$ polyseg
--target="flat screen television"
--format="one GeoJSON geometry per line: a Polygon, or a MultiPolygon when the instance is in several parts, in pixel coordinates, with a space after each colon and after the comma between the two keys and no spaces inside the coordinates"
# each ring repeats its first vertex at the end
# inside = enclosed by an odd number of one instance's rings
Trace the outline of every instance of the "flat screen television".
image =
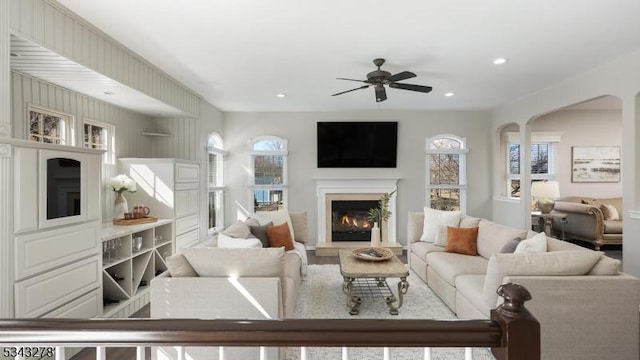
{"type": "Polygon", "coordinates": [[[317,122],[317,162],[318,168],[395,168],[397,163],[397,122],[317,122]]]}

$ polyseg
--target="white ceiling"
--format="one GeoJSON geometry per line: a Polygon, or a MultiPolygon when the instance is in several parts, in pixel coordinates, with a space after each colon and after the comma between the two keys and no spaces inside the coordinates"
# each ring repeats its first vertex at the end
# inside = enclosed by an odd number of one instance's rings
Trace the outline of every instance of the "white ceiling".
{"type": "Polygon", "coordinates": [[[210,103],[224,111],[329,111],[383,109],[421,110],[426,109],[490,109],[548,86],[560,80],[640,48],[640,0],[565,0],[559,1],[515,0],[322,0],[192,0],[186,1],[164,0],[58,0],[63,4],[201,95],[210,103]],[[377,57],[387,58],[384,69],[394,73],[407,70],[417,73],[417,77],[403,82],[433,86],[433,92],[426,94],[388,88],[388,101],[375,103],[373,88],[365,89],[334,97],[329,94],[358,87],[359,83],[334,79],[338,77],[361,79],[375,68],[371,61],[377,57]],[[504,56],[510,60],[502,66],[492,65],[492,59],[504,56]],[[455,97],[443,97],[445,92],[455,92],[455,97]],[[287,93],[285,98],[277,98],[276,93],[287,93]]]}

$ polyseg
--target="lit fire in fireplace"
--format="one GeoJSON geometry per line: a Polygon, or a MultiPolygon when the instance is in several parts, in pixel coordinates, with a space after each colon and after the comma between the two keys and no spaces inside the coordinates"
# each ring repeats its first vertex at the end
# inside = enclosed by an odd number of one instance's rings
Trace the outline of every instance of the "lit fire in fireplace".
{"type": "Polygon", "coordinates": [[[344,226],[347,226],[352,227],[356,229],[367,229],[370,227],[370,223],[365,219],[363,219],[353,216],[349,216],[349,214],[342,214],[340,218],[340,224],[344,226]]]}

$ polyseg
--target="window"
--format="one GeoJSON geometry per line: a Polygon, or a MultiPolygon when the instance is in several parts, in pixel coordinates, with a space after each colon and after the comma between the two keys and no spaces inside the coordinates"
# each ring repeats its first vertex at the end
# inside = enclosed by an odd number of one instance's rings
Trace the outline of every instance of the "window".
{"type": "Polygon", "coordinates": [[[208,176],[208,228],[210,233],[214,232],[220,229],[224,226],[224,198],[223,175],[223,163],[224,155],[222,138],[217,133],[213,133],[209,136],[207,149],[208,157],[208,168],[207,172],[208,176]]]}
{"type": "Polygon", "coordinates": [[[427,197],[426,202],[428,206],[434,209],[445,210],[455,210],[466,211],[466,153],[468,152],[465,139],[452,135],[439,135],[435,137],[427,139],[426,156],[426,187],[427,197]]]}
{"type": "Polygon", "coordinates": [[[287,190],[287,144],[286,140],[271,136],[264,136],[252,140],[250,146],[251,165],[250,178],[250,197],[253,201],[252,206],[253,211],[272,211],[286,208],[288,195],[287,190]]]}
{"type": "MultiPolygon", "coordinates": [[[[556,164],[557,166],[558,146],[561,137],[557,135],[541,133],[533,133],[530,151],[530,156],[531,166],[530,170],[532,182],[548,180],[554,180],[557,172],[556,164]]],[[[507,183],[509,196],[514,197],[520,197],[520,171],[521,167],[520,160],[520,155],[521,147],[517,133],[507,133],[507,162],[508,176],[507,183]]]]}
{"type": "Polygon", "coordinates": [[[106,124],[91,120],[85,120],[83,127],[83,146],[87,148],[107,150],[102,157],[105,164],[115,164],[114,141],[115,133],[115,129],[113,125],[106,124]]]}
{"type": "Polygon", "coordinates": [[[59,113],[49,110],[33,106],[29,106],[28,110],[29,118],[29,129],[28,140],[32,141],[55,144],[69,145],[73,145],[72,128],[72,116],[59,113]]]}

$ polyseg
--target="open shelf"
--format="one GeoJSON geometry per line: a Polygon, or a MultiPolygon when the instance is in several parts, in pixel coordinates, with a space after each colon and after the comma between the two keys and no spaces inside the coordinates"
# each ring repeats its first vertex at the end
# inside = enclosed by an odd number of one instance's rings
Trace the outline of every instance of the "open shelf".
{"type": "Polygon", "coordinates": [[[139,299],[142,294],[150,288],[150,282],[157,274],[165,276],[167,269],[164,258],[173,254],[173,220],[166,220],[162,219],[155,223],[126,226],[114,226],[103,234],[103,291],[103,314],[108,316],[114,313],[134,299],[139,299]],[[133,246],[136,242],[136,238],[140,238],[141,245],[139,251],[134,251],[133,246]]]}

